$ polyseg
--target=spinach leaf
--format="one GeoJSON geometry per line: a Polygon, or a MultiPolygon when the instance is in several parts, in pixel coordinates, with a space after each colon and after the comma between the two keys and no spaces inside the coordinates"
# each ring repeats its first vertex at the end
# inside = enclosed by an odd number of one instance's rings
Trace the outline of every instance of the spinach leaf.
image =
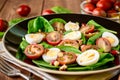
{"type": "Polygon", "coordinates": [[[40,44],[44,46],[44,48],[52,48],[53,46],[49,44],[45,43],[47,42],[43,42],[40,44]]]}
{"type": "Polygon", "coordinates": [[[40,30],[44,32],[49,32],[54,31],[54,29],[50,23],[49,24],[48,20],[43,17],[38,17],[34,19],[33,19],[28,22],[28,33],[32,33],[39,32],[39,30],[40,30]]]}
{"type": "Polygon", "coordinates": [[[13,25],[17,24],[17,23],[22,21],[26,19],[24,18],[16,18],[9,21],[9,26],[13,26],[13,25]]]}
{"type": "Polygon", "coordinates": [[[26,57],[20,47],[19,46],[17,53],[16,54],[16,58],[23,61],[26,57]]]}
{"type": "Polygon", "coordinates": [[[68,23],[66,21],[60,18],[55,18],[53,19],[52,19],[48,22],[51,24],[56,23],[54,22],[59,22],[64,24],[68,23]]]}
{"type": "Polygon", "coordinates": [[[95,44],[96,39],[100,37],[102,34],[102,32],[99,32],[99,33],[89,38],[87,42],[87,45],[90,45],[95,44]]]}
{"type": "Polygon", "coordinates": [[[50,64],[46,62],[41,59],[42,60],[32,60],[33,63],[40,67],[42,66],[43,67],[54,69],[58,69],[59,67],[60,66],[56,66],[50,65],[50,64]]]}
{"type": "Polygon", "coordinates": [[[73,12],[69,10],[60,6],[56,6],[50,9],[56,13],[71,13],[73,12]]]}
{"type": "Polygon", "coordinates": [[[55,46],[58,48],[63,51],[68,52],[72,52],[76,54],[81,54],[81,51],[78,49],[74,47],[70,46],[55,46]]]}
{"type": "Polygon", "coordinates": [[[107,29],[102,26],[93,20],[89,20],[87,24],[90,25],[94,25],[96,29],[100,31],[101,32],[106,32],[106,31],[117,34],[117,32],[112,30],[107,29]]]}
{"type": "Polygon", "coordinates": [[[84,34],[82,32],[82,36],[81,39],[83,44],[86,44],[86,39],[84,34]]]}
{"type": "Polygon", "coordinates": [[[23,40],[20,44],[20,49],[21,47],[22,51],[26,50],[24,49],[30,44],[25,40],[23,40]]]}
{"type": "Polygon", "coordinates": [[[33,26],[34,20],[35,19],[33,19],[29,21],[28,24],[28,33],[37,32],[39,30],[35,30],[37,29],[33,26]]]}
{"type": "Polygon", "coordinates": [[[101,55],[100,53],[100,58],[98,62],[95,64],[89,66],[85,66],[73,67],[67,68],[68,71],[79,71],[92,70],[96,69],[100,67],[101,67],[102,70],[102,66],[108,63],[109,62],[113,61],[114,59],[114,57],[109,53],[102,53],[101,55]]]}
{"type": "Polygon", "coordinates": [[[117,50],[120,51],[120,43],[118,46],[114,47],[112,47],[113,50],[117,50]]]}
{"type": "Polygon", "coordinates": [[[0,38],[2,38],[5,32],[0,32],[0,38]]]}

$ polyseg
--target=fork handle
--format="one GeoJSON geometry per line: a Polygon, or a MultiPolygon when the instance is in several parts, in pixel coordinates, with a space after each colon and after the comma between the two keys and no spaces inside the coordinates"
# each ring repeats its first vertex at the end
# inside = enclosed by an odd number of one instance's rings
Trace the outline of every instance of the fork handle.
{"type": "Polygon", "coordinates": [[[27,76],[21,73],[17,73],[17,75],[18,75],[25,79],[25,80],[29,80],[31,79],[27,76]]]}

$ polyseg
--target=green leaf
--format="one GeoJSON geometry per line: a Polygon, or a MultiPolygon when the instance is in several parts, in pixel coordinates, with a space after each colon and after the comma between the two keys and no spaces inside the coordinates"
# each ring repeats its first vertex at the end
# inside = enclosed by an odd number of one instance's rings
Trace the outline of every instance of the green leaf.
{"type": "Polygon", "coordinates": [[[45,43],[47,42],[43,42],[40,44],[44,46],[44,48],[52,48],[53,46],[49,44],[45,43]]]}
{"type": "Polygon", "coordinates": [[[9,26],[13,26],[13,25],[17,24],[17,23],[22,21],[26,19],[24,18],[16,18],[9,21],[9,26]]]}
{"type": "Polygon", "coordinates": [[[89,66],[85,66],[73,67],[67,68],[68,71],[81,71],[90,70],[94,70],[98,68],[101,68],[102,69],[106,63],[107,64],[109,62],[113,61],[114,60],[114,56],[113,56],[109,53],[102,53],[101,52],[99,61],[95,64],[89,66]]]}
{"type": "Polygon", "coordinates": [[[22,51],[26,50],[24,49],[30,44],[25,40],[23,40],[20,44],[20,49],[21,47],[22,51]]]}
{"type": "Polygon", "coordinates": [[[33,26],[34,20],[35,19],[33,19],[29,21],[28,24],[28,33],[36,32],[37,31],[35,27],[33,26]]]}
{"type": "Polygon", "coordinates": [[[100,37],[102,34],[102,32],[99,32],[99,33],[89,38],[87,42],[87,45],[91,45],[95,44],[96,39],[100,37]]]}
{"type": "Polygon", "coordinates": [[[106,32],[106,31],[117,34],[117,32],[112,30],[107,29],[93,20],[89,20],[87,24],[90,25],[94,25],[96,29],[100,31],[101,32],[106,32]]]}
{"type": "Polygon", "coordinates": [[[50,9],[56,13],[72,13],[72,11],[71,11],[66,8],[60,7],[61,6],[56,6],[50,9]]]}
{"type": "Polygon", "coordinates": [[[16,54],[16,58],[23,61],[26,57],[20,47],[19,46],[17,53],[16,54]]]}
{"type": "Polygon", "coordinates": [[[5,32],[0,32],[0,38],[2,38],[5,32]]]}
{"type": "Polygon", "coordinates": [[[72,52],[76,54],[81,54],[81,51],[78,49],[74,47],[70,46],[55,46],[58,48],[63,51],[68,52],[72,52]]]}
{"type": "Polygon", "coordinates": [[[50,20],[49,23],[52,24],[56,22],[59,22],[64,24],[68,23],[66,21],[60,18],[54,18],[50,20]]]}
{"type": "Polygon", "coordinates": [[[54,29],[50,23],[49,24],[48,20],[43,17],[40,17],[40,20],[42,20],[44,27],[44,32],[50,32],[54,31],[54,29]]]}
{"type": "Polygon", "coordinates": [[[33,60],[31,61],[39,67],[42,67],[40,66],[53,69],[58,69],[60,67],[58,66],[54,66],[49,64],[51,63],[48,63],[42,60],[33,60]]]}

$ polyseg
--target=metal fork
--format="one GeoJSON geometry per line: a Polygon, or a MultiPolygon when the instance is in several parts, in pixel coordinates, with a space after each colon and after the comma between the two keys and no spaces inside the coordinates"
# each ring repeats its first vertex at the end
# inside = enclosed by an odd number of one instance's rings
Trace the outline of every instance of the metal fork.
{"type": "Polygon", "coordinates": [[[8,76],[12,77],[16,76],[20,76],[26,80],[30,80],[31,79],[27,76],[21,73],[20,70],[17,69],[13,67],[8,63],[1,57],[0,58],[0,72],[1,72],[7,75],[8,76]]]}

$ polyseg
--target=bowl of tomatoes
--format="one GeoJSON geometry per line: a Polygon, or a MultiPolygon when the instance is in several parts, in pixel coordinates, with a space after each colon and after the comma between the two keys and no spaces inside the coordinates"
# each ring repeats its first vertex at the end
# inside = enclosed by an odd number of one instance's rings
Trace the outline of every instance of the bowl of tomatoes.
{"type": "Polygon", "coordinates": [[[119,14],[120,8],[120,1],[114,0],[85,0],[87,1],[83,1],[80,5],[82,15],[83,14],[87,14],[91,15],[96,16],[107,18],[114,21],[118,21],[119,22],[120,17],[119,19],[120,13],[119,14]]]}

